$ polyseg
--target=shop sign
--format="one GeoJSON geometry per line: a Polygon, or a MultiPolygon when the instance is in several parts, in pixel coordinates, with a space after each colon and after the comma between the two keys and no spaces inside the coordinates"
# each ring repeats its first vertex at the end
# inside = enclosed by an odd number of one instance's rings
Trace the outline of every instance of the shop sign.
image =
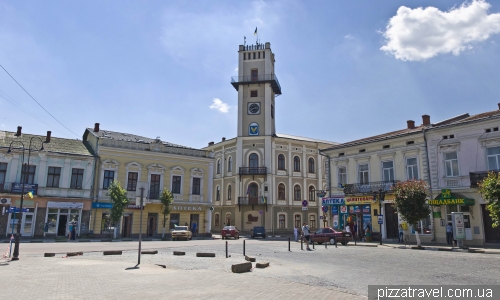
{"type": "Polygon", "coordinates": [[[332,206],[332,214],[334,215],[338,215],[338,206],[332,206]]]}
{"type": "Polygon", "coordinates": [[[458,240],[462,240],[465,239],[465,231],[463,213],[461,212],[452,212],[452,217],[453,235],[454,239],[458,240]]]}
{"type": "Polygon", "coordinates": [[[344,205],[345,203],[345,199],[343,198],[323,198],[322,200],[322,204],[323,206],[328,205],[344,205]]]}
{"type": "Polygon", "coordinates": [[[349,213],[354,214],[360,214],[361,212],[361,207],[359,205],[355,205],[353,206],[349,206],[349,213]]]}
{"type": "Polygon", "coordinates": [[[362,209],[363,214],[370,214],[371,212],[371,206],[369,205],[364,205],[363,204],[362,209]]]}
{"type": "Polygon", "coordinates": [[[428,201],[429,205],[433,206],[448,205],[453,205],[470,206],[474,206],[475,204],[475,200],[466,198],[462,199],[457,198],[453,199],[454,198],[450,198],[448,199],[438,199],[430,200],[428,201]]]}
{"type": "Polygon", "coordinates": [[[370,226],[371,229],[371,215],[363,215],[363,229],[366,229],[367,226],[370,226]]]}
{"type": "Polygon", "coordinates": [[[175,211],[202,211],[202,207],[183,206],[172,206],[172,210],[175,211]]]}
{"type": "Polygon", "coordinates": [[[340,206],[340,209],[341,213],[346,214],[347,212],[347,206],[340,206]]]}
{"type": "MultiPolygon", "coordinates": [[[[35,195],[37,194],[38,184],[24,184],[24,193],[32,192],[34,196],[35,195]]],[[[11,186],[11,192],[14,193],[22,193],[23,189],[23,184],[21,183],[12,183],[11,186]]]]}
{"type": "Polygon", "coordinates": [[[383,215],[379,215],[377,216],[378,218],[378,224],[383,224],[383,215]]]}
{"type": "Polygon", "coordinates": [[[83,203],[73,202],[57,202],[49,201],[47,204],[47,208],[53,208],[72,209],[83,209],[83,203]]]}
{"type": "Polygon", "coordinates": [[[98,208],[107,209],[111,209],[113,207],[113,203],[103,202],[93,202],[92,204],[92,208],[98,208]]]}
{"type": "Polygon", "coordinates": [[[334,215],[333,218],[333,226],[334,228],[338,228],[339,226],[339,220],[338,215],[334,215]]]}
{"type": "Polygon", "coordinates": [[[345,202],[347,205],[364,204],[371,204],[376,202],[377,201],[373,199],[373,196],[362,196],[360,197],[347,197],[345,198],[345,202]]]}

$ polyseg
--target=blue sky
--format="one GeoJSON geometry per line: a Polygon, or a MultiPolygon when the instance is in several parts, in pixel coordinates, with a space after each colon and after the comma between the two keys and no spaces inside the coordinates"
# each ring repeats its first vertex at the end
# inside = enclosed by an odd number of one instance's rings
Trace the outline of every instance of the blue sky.
{"type": "Polygon", "coordinates": [[[237,51],[245,35],[248,43],[255,43],[254,31],[257,26],[260,42],[269,42],[276,57],[276,73],[284,93],[276,99],[277,132],[339,142],[343,142],[404,128],[409,118],[421,124],[421,115],[429,114],[434,122],[467,112],[471,114],[498,109],[500,90],[500,1],[387,1],[307,1],[0,1],[0,64],[39,102],[69,130],[60,125],[36,104],[4,71],[0,68],[0,130],[15,131],[18,125],[23,126],[23,132],[43,134],[49,129],[57,137],[80,138],[86,128],[99,121],[102,129],[142,135],[197,148],[205,147],[210,142],[235,137],[237,128],[237,93],[229,82],[237,73],[237,51]]]}

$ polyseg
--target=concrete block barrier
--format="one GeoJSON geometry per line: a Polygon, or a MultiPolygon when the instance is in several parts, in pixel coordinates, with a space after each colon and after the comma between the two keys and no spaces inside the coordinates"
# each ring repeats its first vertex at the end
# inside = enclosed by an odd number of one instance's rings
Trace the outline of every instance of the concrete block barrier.
{"type": "Polygon", "coordinates": [[[147,251],[141,251],[141,254],[149,254],[153,255],[158,254],[158,251],[156,250],[151,250],[147,251]]]}
{"type": "Polygon", "coordinates": [[[215,257],[215,253],[196,253],[196,257],[215,257]]]}
{"type": "Polygon", "coordinates": [[[485,252],[484,250],[474,249],[468,249],[468,252],[471,253],[485,253],[485,252]]]}
{"type": "Polygon", "coordinates": [[[122,251],[105,251],[104,250],[103,255],[122,255],[122,251]]]}
{"type": "Polygon", "coordinates": [[[426,248],[424,247],[412,246],[411,249],[416,250],[426,250],[426,248]]]}
{"type": "Polygon", "coordinates": [[[258,268],[265,268],[269,266],[271,264],[268,262],[260,262],[262,263],[257,263],[256,266],[258,268]]]}
{"type": "Polygon", "coordinates": [[[69,257],[72,256],[76,256],[83,255],[83,252],[71,252],[67,253],[68,258],[69,257]]]}
{"type": "Polygon", "coordinates": [[[55,253],[44,253],[44,257],[55,257],[55,253]]]}
{"type": "Polygon", "coordinates": [[[185,252],[179,251],[173,251],[173,255],[181,256],[185,255],[185,252]]]}
{"type": "Polygon", "coordinates": [[[231,268],[232,272],[234,273],[238,273],[249,272],[252,268],[252,263],[250,262],[244,262],[246,263],[233,264],[231,268]]]}
{"type": "Polygon", "coordinates": [[[256,260],[256,258],[255,257],[245,256],[245,260],[251,262],[255,262],[256,260]]]}

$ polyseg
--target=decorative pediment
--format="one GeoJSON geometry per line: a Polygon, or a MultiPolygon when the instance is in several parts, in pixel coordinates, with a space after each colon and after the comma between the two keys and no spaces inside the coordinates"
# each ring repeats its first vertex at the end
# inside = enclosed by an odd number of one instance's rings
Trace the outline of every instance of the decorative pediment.
{"type": "Polygon", "coordinates": [[[147,167],[150,172],[164,172],[167,168],[161,164],[152,164],[147,167]]]}
{"type": "Polygon", "coordinates": [[[226,148],[225,151],[225,153],[231,153],[236,152],[236,147],[229,147],[231,148],[226,148]]]}
{"type": "Polygon", "coordinates": [[[439,152],[448,152],[455,151],[460,149],[460,143],[457,142],[457,143],[441,145],[439,145],[439,152]]]}
{"type": "Polygon", "coordinates": [[[113,169],[117,169],[120,164],[120,163],[115,160],[109,159],[102,161],[102,165],[104,168],[113,169]]]}
{"type": "Polygon", "coordinates": [[[191,175],[194,176],[203,176],[204,172],[204,170],[200,168],[192,168],[191,171],[191,175]]]}
{"type": "Polygon", "coordinates": [[[487,148],[489,147],[500,146],[500,138],[491,138],[493,139],[488,139],[480,140],[482,147],[487,148]]]}
{"type": "Polygon", "coordinates": [[[185,169],[180,166],[176,166],[171,168],[170,169],[172,173],[172,174],[177,175],[183,175],[185,171],[185,169]]]}
{"type": "Polygon", "coordinates": [[[129,163],[126,166],[127,170],[138,170],[138,171],[142,170],[142,165],[139,163],[134,161],[129,163]]]}

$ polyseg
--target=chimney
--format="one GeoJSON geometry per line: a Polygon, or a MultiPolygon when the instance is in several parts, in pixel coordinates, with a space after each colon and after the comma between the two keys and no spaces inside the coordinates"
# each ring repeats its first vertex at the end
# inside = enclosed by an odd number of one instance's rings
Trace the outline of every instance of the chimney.
{"type": "Polygon", "coordinates": [[[99,123],[95,123],[94,130],[94,132],[99,132],[99,126],[100,124],[99,123]]]}
{"type": "Polygon", "coordinates": [[[209,145],[210,146],[214,145],[214,142],[209,142],[208,146],[209,145]]]}
{"type": "Polygon", "coordinates": [[[428,115],[422,115],[422,121],[424,126],[428,126],[431,125],[430,118],[430,116],[428,115]]]}
{"type": "Polygon", "coordinates": [[[222,137],[222,142],[223,142],[227,139],[225,137],[222,137]]]}
{"type": "Polygon", "coordinates": [[[20,135],[21,137],[22,132],[21,134],[22,128],[22,126],[18,126],[17,129],[17,133],[14,135],[19,137],[20,135]]]}
{"type": "Polygon", "coordinates": [[[498,107],[500,111],[500,103],[498,103],[498,107]]]}
{"type": "Polygon", "coordinates": [[[51,135],[51,131],[47,131],[46,139],[45,143],[50,143],[51,135]]]}
{"type": "Polygon", "coordinates": [[[407,128],[410,129],[414,129],[415,127],[415,122],[412,120],[407,120],[407,128]]]}

